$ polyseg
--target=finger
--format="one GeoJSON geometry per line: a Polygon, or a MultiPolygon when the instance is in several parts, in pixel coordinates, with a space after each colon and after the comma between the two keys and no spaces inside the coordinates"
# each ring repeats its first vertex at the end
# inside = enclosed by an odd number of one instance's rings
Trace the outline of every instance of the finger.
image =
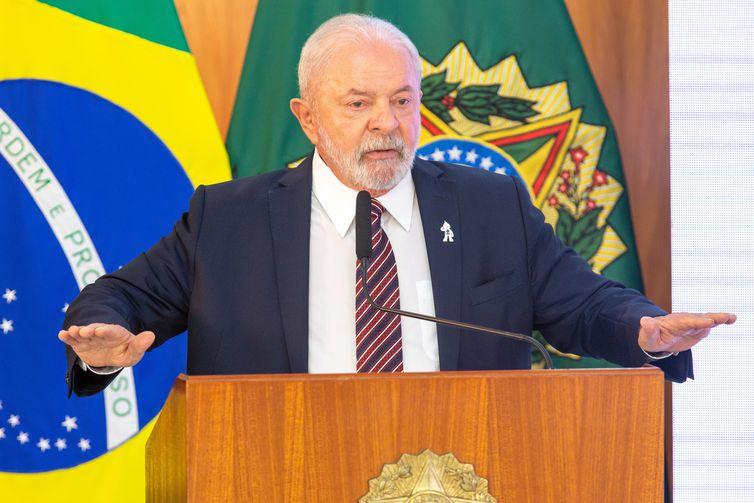
{"type": "Polygon", "coordinates": [[[137,361],[141,358],[146,351],[154,342],[155,338],[155,334],[150,331],[144,331],[134,337],[129,344],[129,351],[132,357],[137,361]]]}
{"type": "Polygon", "coordinates": [[[94,333],[99,337],[116,337],[125,335],[129,334],[127,330],[119,325],[111,324],[98,324],[94,329],[94,333]]]}
{"type": "Polygon", "coordinates": [[[715,325],[715,321],[706,315],[687,313],[673,313],[663,318],[663,327],[677,335],[689,330],[703,330],[711,328],[715,325]]]}
{"type": "Polygon", "coordinates": [[[141,333],[134,337],[133,342],[134,345],[141,350],[142,353],[146,351],[155,341],[155,334],[150,331],[141,332],[141,333]]]}
{"type": "Polygon", "coordinates": [[[66,330],[70,333],[69,334],[75,337],[78,336],[79,331],[81,327],[80,327],[76,325],[72,325],[66,330]]]}
{"type": "Polygon", "coordinates": [[[709,313],[705,314],[705,317],[712,319],[716,325],[727,324],[729,325],[734,323],[737,319],[736,315],[731,313],[719,312],[717,313],[709,313]]]}
{"type": "Polygon", "coordinates": [[[70,346],[72,346],[77,343],[76,342],[67,331],[61,330],[58,335],[59,340],[70,346]]]}
{"type": "Polygon", "coordinates": [[[134,336],[130,331],[120,325],[110,324],[102,324],[95,328],[95,335],[97,339],[102,340],[110,344],[121,344],[128,343],[134,336]]]}
{"type": "Polygon", "coordinates": [[[80,338],[87,338],[91,337],[95,335],[95,329],[99,327],[105,325],[102,323],[94,323],[80,328],[79,333],[80,338]]]}
{"type": "Polygon", "coordinates": [[[78,326],[76,330],[72,330],[71,331],[70,326],[68,331],[66,331],[68,337],[73,343],[77,344],[81,342],[82,340],[79,335],[78,326]]]}

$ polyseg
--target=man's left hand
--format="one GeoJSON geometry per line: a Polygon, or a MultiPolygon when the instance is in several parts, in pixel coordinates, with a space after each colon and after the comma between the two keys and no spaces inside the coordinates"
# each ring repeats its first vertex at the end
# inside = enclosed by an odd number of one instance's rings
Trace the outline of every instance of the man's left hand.
{"type": "Polygon", "coordinates": [[[730,325],[736,321],[736,315],[728,313],[710,313],[704,314],[678,313],[672,313],[664,316],[654,317],[643,317],[640,321],[641,326],[638,341],[641,348],[647,352],[680,352],[689,349],[707,336],[712,328],[723,324],[730,325]]]}

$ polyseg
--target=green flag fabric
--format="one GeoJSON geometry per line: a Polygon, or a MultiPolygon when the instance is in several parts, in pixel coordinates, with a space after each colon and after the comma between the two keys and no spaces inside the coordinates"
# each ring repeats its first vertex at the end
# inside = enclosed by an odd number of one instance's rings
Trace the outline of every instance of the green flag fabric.
{"type": "MultiPolygon", "coordinates": [[[[622,168],[615,133],[562,0],[477,1],[421,0],[406,3],[396,0],[352,1],[260,0],[256,14],[227,141],[234,176],[243,177],[293,165],[312,149],[288,107],[289,98],[297,96],[297,62],[304,40],[325,20],[346,12],[366,13],[388,20],[404,31],[415,42],[422,60],[421,134],[417,154],[428,159],[458,163],[523,178],[530,190],[531,197],[562,240],[577,251],[598,272],[641,291],[642,285],[622,168]]],[[[612,366],[606,362],[562,353],[550,346],[557,367],[588,366],[612,366]]],[[[535,366],[542,363],[533,355],[535,366]]]]}

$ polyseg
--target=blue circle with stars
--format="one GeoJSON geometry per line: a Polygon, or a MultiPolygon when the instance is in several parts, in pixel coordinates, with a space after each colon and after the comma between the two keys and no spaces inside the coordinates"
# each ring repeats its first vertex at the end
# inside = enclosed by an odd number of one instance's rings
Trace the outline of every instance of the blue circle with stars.
{"type": "Polygon", "coordinates": [[[496,173],[519,177],[520,175],[514,161],[497,149],[482,142],[475,141],[465,138],[457,138],[441,137],[430,141],[426,144],[417,149],[417,154],[421,159],[459,164],[477,168],[496,173]]]}
{"type": "MultiPolygon", "coordinates": [[[[0,472],[39,472],[71,467],[91,460],[108,452],[104,394],[67,398],[65,350],[58,337],[67,305],[80,291],[62,248],[35,201],[4,157],[0,155],[0,232],[4,243],[0,248],[0,353],[3,363],[0,369],[0,472]]],[[[56,177],[90,235],[106,271],[112,272],[154,244],[162,236],[168,234],[187,206],[193,187],[181,166],[163,142],[131,113],[88,91],[55,82],[27,79],[0,81],[0,108],[27,138],[56,177]]],[[[185,370],[186,338],[182,334],[149,354],[133,369],[139,430],[158,414],[177,374],[185,370]]],[[[8,130],[0,118],[0,133],[8,130]]]]}

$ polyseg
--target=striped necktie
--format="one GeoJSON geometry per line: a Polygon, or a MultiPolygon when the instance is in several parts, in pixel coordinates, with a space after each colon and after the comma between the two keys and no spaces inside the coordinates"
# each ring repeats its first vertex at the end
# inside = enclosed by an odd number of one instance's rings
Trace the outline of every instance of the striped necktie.
{"type": "MultiPolygon", "coordinates": [[[[400,321],[400,316],[379,311],[369,304],[362,287],[362,278],[360,265],[357,260],[356,275],[356,313],[355,317],[356,327],[356,342],[357,372],[403,372],[402,339],[400,321]]],[[[381,218],[384,208],[377,200],[371,199],[372,256],[368,266],[368,290],[376,304],[385,307],[399,309],[399,285],[395,257],[389,240],[381,226],[381,218]]]]}

